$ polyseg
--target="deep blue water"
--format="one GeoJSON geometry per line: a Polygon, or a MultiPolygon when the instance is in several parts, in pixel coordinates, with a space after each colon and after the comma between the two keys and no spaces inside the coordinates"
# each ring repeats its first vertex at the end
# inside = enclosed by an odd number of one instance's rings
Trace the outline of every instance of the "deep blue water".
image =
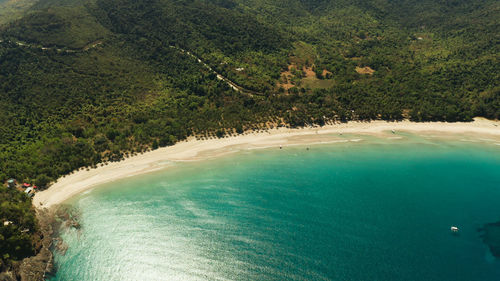
{"type": "Polygon", "coordinates": [[[82,230],[65,232],[63,237],[70,247],[65,255],[55,257],[59,271],[53,280],[363,280],[465,280],[500,280],[500,261],[495,259],[481,240],[476,229],[483,224],[500,220],[500,146],[492,144],[429,140],[410,136],[404,140],[385,140],[365,138],[362,142],[311,146],[309,151],[301,146],[243,152],[201,162],[179,163],[161,172],[127,179],[97,188],[70,201],[81,213],[82,230]],[[450,225],[460,226],[460,235],[455,236],[450,233],[450,225]]]}

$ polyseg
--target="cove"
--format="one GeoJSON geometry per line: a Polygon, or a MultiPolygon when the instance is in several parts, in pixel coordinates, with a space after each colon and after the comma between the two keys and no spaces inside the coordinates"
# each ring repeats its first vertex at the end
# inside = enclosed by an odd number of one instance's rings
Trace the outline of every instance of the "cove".
{"type": "Polygon", "coordinates": [[[80,212],[81,230],[68,230],[61,235],[69,247],[65,255],[56,254],[57,273],[50,280],[404,280],[500,280],[500,261],[493,257],[477,230],[486,224],[500,220],[500,145],[424,138],[407,134],[402,140],[362,136],[360,141],[324,145],[285,147],[281,149],[250,150],[197,162],[175,162],[166,170],[113,182],[76,197],[68,202],[80,212]],[[450,225],[460,226],[459,236],[450,234],[450,225]]]}

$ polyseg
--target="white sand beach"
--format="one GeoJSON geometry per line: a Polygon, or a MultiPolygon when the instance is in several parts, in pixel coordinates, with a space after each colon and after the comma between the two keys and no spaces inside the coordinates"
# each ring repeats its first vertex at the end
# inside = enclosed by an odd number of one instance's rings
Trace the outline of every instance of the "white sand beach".
{"type": "MultiPolygon", "coordinates": [[[[391,132],[404,132],[445,136],[474,137],[487,139],[492,142],[500,145],[500,121],[494,121],[481,118],[476,118],[474,122],[466,123],[453,123],[437,122],[417,123],[408,121],[394,122],[379,121],[367,122],[353,122],[317,127],[312,127],[296,129],[280,128],[257,133],[248,133],[237,136],[218,139],[198,140],[192,138],[169,147],[162,148],[127,158],[119,162],[114,162],[88,170],[80,170],[59,179],[49,189],[36,193],[32,203],[38,208],[49,207],[62,202],[80,193],[102,184],[124,178],[154,171],[168,167],[168,161],[180,161],[199,160],[248,149],[253,149],[274,147],[279,148],[294,145],[324,143],[339,141],[350,141],[345,138],[339,138],[340,134],[367,135],[385,136],[389,138],[397,137],[391,132]]],[[[351,141],[357,141],[354,137],[351,141]]]]}

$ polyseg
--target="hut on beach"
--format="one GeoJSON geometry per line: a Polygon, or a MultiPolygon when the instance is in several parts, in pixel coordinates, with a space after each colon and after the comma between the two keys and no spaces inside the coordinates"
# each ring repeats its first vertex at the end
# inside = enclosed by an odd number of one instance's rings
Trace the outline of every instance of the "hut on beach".
{"type": "Polygon", "coordinates": [[[24,193],[30,197],[33,197],[35,193],[34,187],[30,186],[26,188],[24,192],[26,192],[24,193]]]}
{"type": "Polygon", "coordinates": [[[26,188],[24,192],[27,194],[31,193],[33,190],[33,188],[31,187],[27,187],[29,188],[26,188]]]}

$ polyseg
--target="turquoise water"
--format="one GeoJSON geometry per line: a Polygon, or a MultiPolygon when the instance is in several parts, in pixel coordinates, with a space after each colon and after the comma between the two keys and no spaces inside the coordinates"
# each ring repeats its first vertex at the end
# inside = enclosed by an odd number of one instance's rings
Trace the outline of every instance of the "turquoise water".
{"type": "Polygon", "coordinates": [[[178,163],[165,171],[127,179],[95,189],[72,200],[72,204],[80,210],[82,229],[68,231],[62,236],[70,246],[65,256],[56,255],[58,273],[51,280],[361,280],[500,280],[500,261],[494,258],[480,239],[477,229],[483,224],[500,220],[500,146],[454,141],[435,141],[411,136],[401,140],[387,140],[368,138],[356,142],[311,146],[309,150],[302,146],[250,151],[200,162],[178,163]],[[450,235],[450,225],[459,225],[461,232],[459,236],[450,235]]]}

